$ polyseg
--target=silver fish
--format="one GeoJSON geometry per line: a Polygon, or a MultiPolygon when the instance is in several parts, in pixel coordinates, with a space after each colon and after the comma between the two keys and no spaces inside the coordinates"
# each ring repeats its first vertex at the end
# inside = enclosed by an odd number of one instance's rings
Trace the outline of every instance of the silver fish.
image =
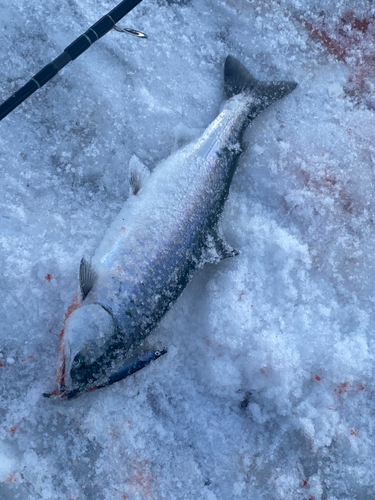
{"type": "Polygon", "coordinates": [[[298,85],[293,82],[258,82],[237,59],[228,55],[224,68],[224,87],[227,98],[220,113],[197,140],[186,145],[157,166],[152,173],[134,156],[130,163],[130,182],[132,194],[111,226],[91,261],[82,260],[79,275],[81,299],[79,305],[67,319],[60,352],[60,371],[56,396],[62,399],[69,399],[96,388],[106,386],[130,375],[167,351],[147,350],[138,355],[134,354],[142,342],[157,325],[179,296],[197,269],[207,262],[215,262],[239,254],[222,239],[218,225],[241,150],[241,138],[246,126],[267,106],[291,92],[298,85]]]}

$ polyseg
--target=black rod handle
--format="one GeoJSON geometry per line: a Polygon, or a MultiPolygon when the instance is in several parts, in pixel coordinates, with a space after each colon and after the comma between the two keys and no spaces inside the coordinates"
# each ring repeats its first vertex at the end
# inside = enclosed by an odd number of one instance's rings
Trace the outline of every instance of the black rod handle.
{"type": "Polygon", "coordinates": [[[51,79],[65,66],[71,61],[75,59],[90,47],[96,41],[110,31],[115,25],[120,20],[143,0],[123,0],[120,4],[94,24],[88,30],[65,49],[64,52],[35,75],[22,87],[0,105],[0,121],[4,118],[37,90],[47,83],[51,79]]]}

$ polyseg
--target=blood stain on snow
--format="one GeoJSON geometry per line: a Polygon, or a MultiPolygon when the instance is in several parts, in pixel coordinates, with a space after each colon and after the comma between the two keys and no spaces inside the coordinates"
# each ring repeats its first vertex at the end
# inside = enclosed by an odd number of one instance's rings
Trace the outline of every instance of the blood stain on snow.
{"type": "Polygon", "coordinates": [[[317,375],[316,374],[314,378],[318,381],[321,381],[321,377],[317,375]]]}
{"type": "Polygon", "coordinates": [[[310,33],[311,37],[320,43],[326,50],[330,54],[340,61],[348,65],[351,70],[347,85],[343,88],[345,95],[354,98],[357,103],[363,101],[366,106],[370,109],[374,109],[374,104],[371,99],[373,94],[372,89],[374,84],[375,64],[374,51],[372,42],[375,32],[375,15],[361,18],[356,16],[355,11],[347,11],[343,16],[338,18],[337,22],[331,21],[330,23],[328,17],[322,16],[319,21],[312,21],[302,20],[306,29],[310,33]]]}
{"type": "Polygon", "coordinates": [[[17,428],[18,427],[14,426],[10,428],[10,432],[13,437],[15,433],[16,432],[17,428]]]}
{"type": "Polygon", "coordinates": [[[308,481],[307,480],[303,480],[302,482],[302,486],[305,487],[308,485],[308,481]]]}
{"type": "Polygon", "coordinates": [[[336,392],[339,394],[342,394],[347,392],[348,388],[348,383],[347,381],[345,382],[340,384],[340,386],[333,391],[336,392]]]}
{"type": "Polygon", "coordinates": [[[52,277],[52,276],[49,272],[45,277],[45,278],[49,283],[51,281],[52,277]]]}
{"type": "Polygon", "coordinates": [[[353,428],[350,430],[350,434],[356,436],[358,436],[358,430],[357,430],[353,428]]]}
{"type": "Polygon", "coordinates": [[[133,464],[134,470],[134,474],[132,483],[131,487],[146,498],[151,500],[152,488],[152,477],[149,466],[147,460],[134,460],[133,464]]]}
{"type": "Polygon", "coordinates": [[[10,473],[12,474],[9,474],[6,480],[7,483],[12,483],[17,482],[17,479],[14,473],[10,473]]]}
{"type": "Polygon", "coordinates": [[[65,367],[64,358],[64,345],[63,341],[66,324],[66,322],[69,317],[74,311],[80,307],[81,303],[80,297],[78,291],[73,298],[71,303],[68,307],[65,313],[64,320],[64,326],[60,333],[60,342],[58,354],[58,365],[56,382],[58,386],[63,385],[64,381],[64,371],[65,367]]]}
{"type": "Polygon", "coordinates": [[[65,314],[64,321],[66,321],[71,314],[81,305],[81,301],[77,292],[75,296],[74,296],[72,301],[70,305],[69,305],[65,314]]]}

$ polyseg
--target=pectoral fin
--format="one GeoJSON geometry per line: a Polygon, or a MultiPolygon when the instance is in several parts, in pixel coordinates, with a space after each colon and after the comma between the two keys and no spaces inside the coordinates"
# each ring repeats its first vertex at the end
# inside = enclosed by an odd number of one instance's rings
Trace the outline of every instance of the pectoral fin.
{"type": "Polygon", "coordinates": [[[79,275],[79,283],[82,300],[84,300],[90,291],[94,286],[98,278],[98,274],[90,262],[83,257],[80,262],[79,275]]]}
{"type": "Polygon", "coordinates": [[[133,155],[130,160],[129,165],[129,175],[130,193],[136,195],[139,191],[144,185],[149,177],[151,173],[147,166],[143,164],[143,162],[135,155],[133,155]]]}

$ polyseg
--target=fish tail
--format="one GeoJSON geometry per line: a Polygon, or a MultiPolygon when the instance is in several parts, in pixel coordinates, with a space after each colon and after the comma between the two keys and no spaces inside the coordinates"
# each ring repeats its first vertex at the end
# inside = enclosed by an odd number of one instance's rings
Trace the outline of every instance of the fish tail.
{"type": "Polygon", "coordinates": [[[226,95],[228,99],[238,94],[244,93],[249,96],[249,117],[254,118],[263,110],[271,104],[285,96],[291,92],[296,88],[297,83],[290,81],[263,82],[258,80],[253,77],[241,62],[232,56],[228,55],[225,62],[224,71],[224,87],[226,95]]]}

